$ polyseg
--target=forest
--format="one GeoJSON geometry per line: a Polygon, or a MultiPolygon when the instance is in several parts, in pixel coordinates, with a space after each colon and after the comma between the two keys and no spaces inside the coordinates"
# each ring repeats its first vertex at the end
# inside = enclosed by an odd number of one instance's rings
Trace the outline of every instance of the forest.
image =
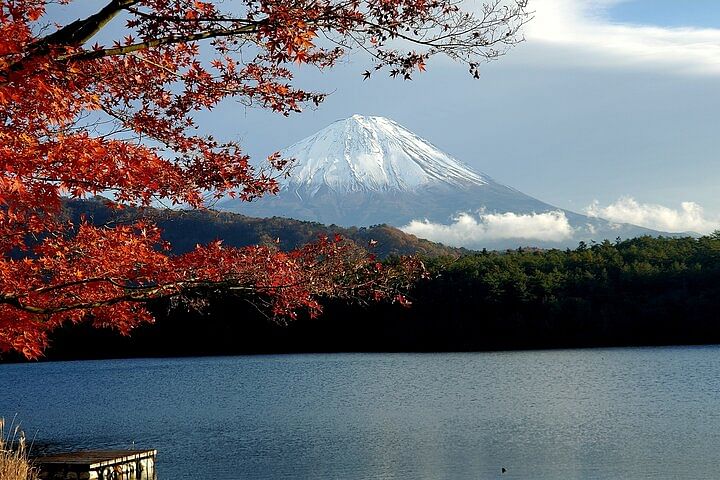
{"type": "MultiPolygon", "coordinates": [[[[572,250],[517,249],[502,252],[487,251],[423,258],[429,273],[410,293],[411,307],[386,304],[368,305],[326,299],[323,314],[318,319],[302,318],[286,323],[270,320],[244,299],[233,299],[211,293],[184,302],[157,300],[152,308],[158,319],[154,325],[139,326],[129,338],[108,330],[96,330],[84,325],[67,326],[54,333],[46,359],[146,356],[345,351],[456,351],[611,346],[720,343],[720,327],[717,322],[720,299],[720,232],[698,238],[644,237],[580,245],[572,250]]],[[[383,262],[394,263],[392,255],[383,262]]]]}

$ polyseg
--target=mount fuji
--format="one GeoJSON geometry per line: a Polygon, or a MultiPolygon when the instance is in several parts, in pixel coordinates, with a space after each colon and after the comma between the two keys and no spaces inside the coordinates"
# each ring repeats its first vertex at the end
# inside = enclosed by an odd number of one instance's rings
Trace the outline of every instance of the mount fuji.
{"type": "Polygon", "coordinates": [[[265,197],[249,203],[227,198],[218,203],[217,208],[257,217],[279,216],[345,226],[366,226],[385,223],[441,242],[443,238],[432,238],[432,232],[441,231],[452,234],[454,228],[472,227],[455,235],[449,243],[469,247],[508,248],[519,246],[563,247],[576,245],[580,241],[626,238],[642,235],[656,235],[661,233],[629,224],[619,224],[561,209],[541,201],[503,184],[455,159],[392,120],[381,117],[355,115],[338,121],[280,152],[284,158],[295,159],[289,178],[282,180],[279,195],[265,197]],[[543,228],[549,228],[548,222],[561,221],[565,229],[561,236],[543,235],[543,228]],[[529,220],[522,232],[512,232],[512,219],[529,220]],[[493,221],[505,221],[506,225],[497,232],[492,230],[493,221]]]}

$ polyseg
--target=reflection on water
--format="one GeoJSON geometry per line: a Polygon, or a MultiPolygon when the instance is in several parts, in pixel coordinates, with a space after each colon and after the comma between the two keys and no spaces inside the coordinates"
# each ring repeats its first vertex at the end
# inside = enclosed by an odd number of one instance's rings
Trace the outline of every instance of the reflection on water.
{"type": "Polygon", "coordinates": [[[508,470],[501,478],[563,479],[580,478],[718,478],[720,467],[720,347],[578,350],[461,354],[357,354],[125,360],[9,365],[0,365],[0,384],[13,386],[0,389],[0,417],[18,415],[29,435],[48,450],[75,448],[157,448],[159,480],[213,478],[217,480],[323,478],[352,479],[457,479],[500,478],[502,467],[508,470]]]}

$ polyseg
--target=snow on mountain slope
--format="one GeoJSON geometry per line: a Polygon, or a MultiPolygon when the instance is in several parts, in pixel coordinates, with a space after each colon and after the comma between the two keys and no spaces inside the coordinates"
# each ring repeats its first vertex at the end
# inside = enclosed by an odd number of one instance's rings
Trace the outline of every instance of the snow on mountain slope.
{"type": "Polygon", "coordinates": [[[283,157],[298,159],[288,183],[283,187],[289,190],[301,191],[312,196],[316,195],[324,186],[337,193],[365,191],[375,192],[398,191],[411,191],[430,184],[441,183],[453,186],[484,185],[489,179],[466,166],[438,149],[428,142],[391,120],[381,117],[354,115],[349,118],[335,122],[317,133],[289,147],[282,152],[283,157]]]}

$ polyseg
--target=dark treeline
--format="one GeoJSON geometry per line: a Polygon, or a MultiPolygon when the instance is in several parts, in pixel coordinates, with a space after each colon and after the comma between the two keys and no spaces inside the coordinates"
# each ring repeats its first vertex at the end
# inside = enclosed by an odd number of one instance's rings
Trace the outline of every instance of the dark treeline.
{"type": "Polygon", "coordinates": [[[173,308],[166,300],[154,305],[159,319],[155,325],[142,327],[130,338],[81,326],[68,327],[55,334],[49,359],[101,357],[335,351],[444,351],[591,346],[720,343],[720,234],[698,238],[642,238],[580,246],[573,250],[526,250],[469,254],[458,258],[439,257],[427,260],[431,278],[421,282],[412,293],[414,305],[408,309],[395,305],[364,306],[327,303],[325,315],[317,319],[301,319],[286,326],[277,325],[258,314],[255,308],[240,300],[217,297],[207,297],[204,308],[197,310],[181,305],[173,308]]]}
{"type": "Polygon", "coordinates": [[[629,240],[588,245],[582,244],[574,250],[520,251],[502,254],[484,253],[462,257],[448,265],[442,259],[431,262],[431,270],[441,273],[439,277],[421,286],[416,293],[425,316],[442,315],[447,319],[448,343],[462,339],[468,348],[577,346],[688,343],[714,343],[720,341],[719,307],[720,301],[720,235],[699,238],[659,238],[643,237],[629,240]]]}

